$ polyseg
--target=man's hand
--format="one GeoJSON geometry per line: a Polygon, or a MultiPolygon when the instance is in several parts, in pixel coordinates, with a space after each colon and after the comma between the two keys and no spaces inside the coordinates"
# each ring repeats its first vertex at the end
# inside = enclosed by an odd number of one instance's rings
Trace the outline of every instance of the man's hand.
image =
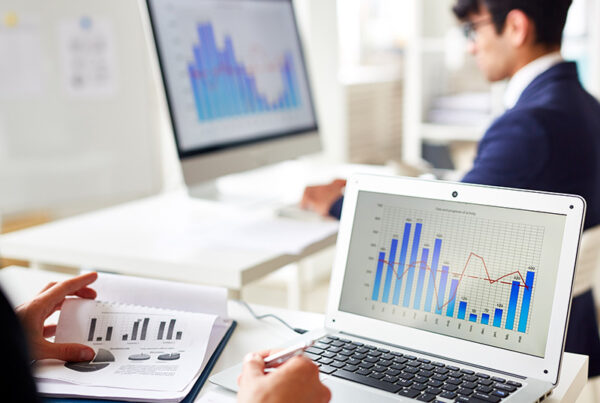
{"type": "Polygon", "coordinates": [[[343,195],[343,190],[346,185],[346,180],[337,179],[327,185],[310,186],[305,189],[303,197],[301,201],[301,207],[307,209],[312,210],[324,216],[328,215],[332,205],[336,201],[343,195]]]}
{"type": "Polygon", "coordinates": [[[266,374],[263,359],[268,356],[269,352],[250,354],[245,358],[242,373],[237,381],[240,387],[238,394],[238,403],[278,403],[282,402],[291,403],[307,402],[322,403],[328,402],[332,396],[330,390],[320,382],[318,367],[308,358],[301,356],[294,357],[284,363],[275,370],[266,374]]]}
{"type": "Polygon", "coordinates": [[[54,282],[49,284],[31,301],[16,307],[16,313],[24,327],[28,336],[30,351],[34,359],[54,358],[66,361],[91,361],[95,354],[93,349],[85,345],[73,343],[66,343],[62,344],[49,342],[46,338],[54,336],[56,331],[56,325],[44,326],[45,320],[56,311],[60,310],[66,296],[76,296],[88,299],[96,299],[96,292],[87,286],[97,279],[97,273],[93,272],[58,283],[54,282]]]}

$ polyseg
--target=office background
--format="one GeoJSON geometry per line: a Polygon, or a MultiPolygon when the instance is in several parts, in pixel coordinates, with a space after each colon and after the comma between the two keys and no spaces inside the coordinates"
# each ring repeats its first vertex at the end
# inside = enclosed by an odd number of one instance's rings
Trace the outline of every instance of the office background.
{"type": "MultiPolygon", "coordinates": [[[[135,0],[55,0],[51,4],[35,0],[0,0],[0,223],[2,233],[151,195],[181,186],[182,180],[160,97],[162,86],[156,78],[135,0]]],[[[502,112],[501,102],[504,83],[489,85],[479,73],[473,61],[465,51],[465,44],[451,11],[452,0],[294,0],[296,12],[305,48],[319,118],[323,160],[395,166],[401,172],[412,173],[430,167],[467,170],[474,154],[474,147],[492,118],[502,112]]],[[[563,55],[578,62],[582,82],[592,94],[600,96],[600,0],[574,0],[565,32],[563,55]]],[[[314,257],[312,266],[303,281],[316,284],[304,300],[304,309],[322,312],[325,308],[328,272],[333,254],[330,249],[314,257]]],[[[284,306],[287,302],[285,285],[288,280],[285,269],[244,291],[248,301],[284,306]]]]}

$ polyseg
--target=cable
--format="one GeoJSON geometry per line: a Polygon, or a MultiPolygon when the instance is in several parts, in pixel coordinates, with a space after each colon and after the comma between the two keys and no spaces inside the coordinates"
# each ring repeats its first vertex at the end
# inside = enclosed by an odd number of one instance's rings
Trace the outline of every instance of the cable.
{"type": "Polygon", "coordinates": [[[236,302],[246,307],[246,308],[255,319],[260,320],[270,317],[275,319],[280,322],[288,328],[296,333],[303,334],[307,332],[307,330],[299,328],[294,328],[285,321],[279,317],[273,314],[269,314],[257,315],[249,305],[249,304],[244,301],[240,300],[233,300],[236,302]]]}

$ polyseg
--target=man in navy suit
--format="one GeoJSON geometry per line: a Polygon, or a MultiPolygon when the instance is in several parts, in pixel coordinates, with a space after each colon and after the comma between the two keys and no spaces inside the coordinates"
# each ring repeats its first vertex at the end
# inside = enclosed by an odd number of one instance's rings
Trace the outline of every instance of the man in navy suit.
{"type": "MultiPolygon", "coordinates": [[[[583,195],[587,203],[585,229],[600,225],[600,104],[582,88],[578,78],[575,64],[564,61],[560,54],[562,34],[571,0],[458,0],[453,10],[463,24],[469,43],[469,50],[475,57],[479,67],[489,81],[510,79],[504,100],[507,110],[488,129],[480,142],[472,170],[463,178],[463,182],[583,195]]],[[[573,298],[566,346],[566,350],[590,356],[589,376],[600,375],[600,342],[592,293],[589,291],[573,298]]],[[[327,185],[308,187],[301,204],[325,215],[340,216],[343,199],[342,194],[345,181],[339,180],[327,185]]]]}

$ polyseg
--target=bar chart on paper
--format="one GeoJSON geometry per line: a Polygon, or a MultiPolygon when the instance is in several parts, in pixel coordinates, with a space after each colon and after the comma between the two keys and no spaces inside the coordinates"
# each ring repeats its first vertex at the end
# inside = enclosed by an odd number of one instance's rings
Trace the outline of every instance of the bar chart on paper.
{"type": "Polygon", "coordinates": [[[434,317],[479,324],[484,326],[526,334],[530,329],[532,302],[536,289],[536,280],[539,267],[541,246],[544,238],[544,227],[499,221],[442,212],[438,213],[383,206],[378,226],[374,231],[379,237],[376,256],[370,256],[372,279],[369,294],[370,301],[417,312],[431,313],[434,317]]]}

